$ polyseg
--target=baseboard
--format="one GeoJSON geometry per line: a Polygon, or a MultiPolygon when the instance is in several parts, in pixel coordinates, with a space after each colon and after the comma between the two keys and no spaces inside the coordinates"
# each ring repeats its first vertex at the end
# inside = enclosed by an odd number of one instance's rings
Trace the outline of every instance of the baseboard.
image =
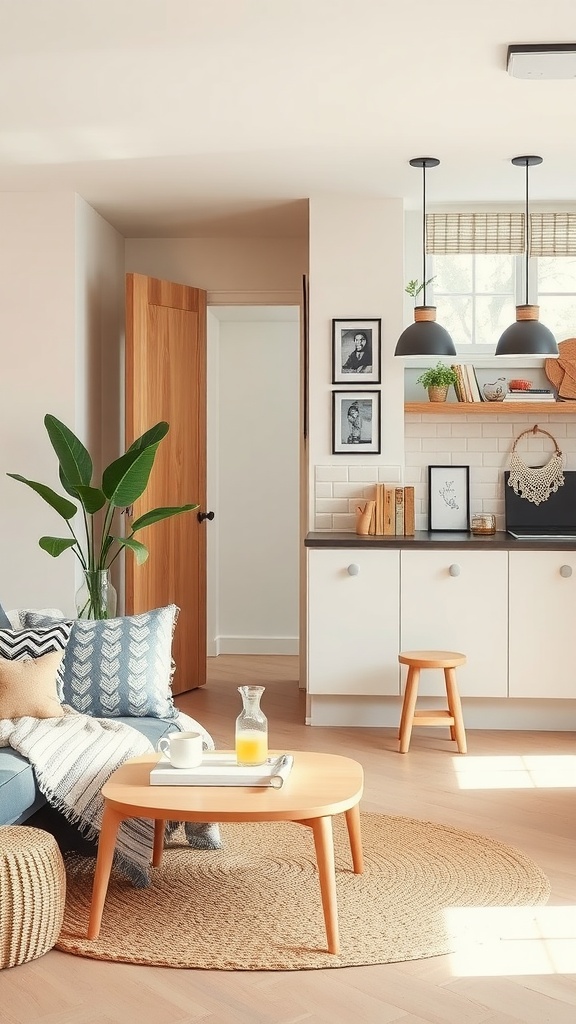
{"type": "Polygon", "coordinates": [[[221,654],[258,655],[298,655],[300,651],[299,637],[269,637],[247,636],[218,636],[208,646],[208,656],[214,656],[221,654]]]}

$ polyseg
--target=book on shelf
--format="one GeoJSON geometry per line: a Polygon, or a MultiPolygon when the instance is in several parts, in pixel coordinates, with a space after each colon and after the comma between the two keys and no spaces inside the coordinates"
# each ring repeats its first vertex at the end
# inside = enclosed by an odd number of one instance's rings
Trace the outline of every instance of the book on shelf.
{"type": "Polygon", "coordinates": [[[517,402],[556,402],[555,395],[551,392],[536,392],[520,391],[515,393],[510,392],[504,396],[504,402],[510,403],[517,402]]]}
{"type": "Polygon", "coordinates": [[[395,485],[384,484],[384,491],[383,526],[383,535],[388,536],[394,536],[396,531],[395,522],[395,485]]]}
{"type": "Polygon", "coordinates": [[[413,536],[415,533],[415,509],[414,486],[408,485],[404,487],[404,536],[413,536]]]}
{"type": "Polygon", "coordinates": [[[473,402],[480,402],[483,400],[481,391],[479,386],[474,367],[468,363],[465,367],[465,369],[468,379],[469,387],[473,402]]]}
{"type": "Polygon", "coordinates": [[[398,537],[404,535],[404,487],[395,487],[395,533],[398,537]]]}
{"type": "Polygon", "coordinates": [[[204,751],[202,762],[199,766],[187,769],[174,768],[163,754],[150,772],[150,784],[168,786],[173,785],[206,786],[236,786],[282,788],[292,769],[294,760],[293,755],[286,753],[269,757],[264,764],[253,766],[238,766],[234,754],[215,751],[204,751]]]}
{"type": "Polygon", "coordinates": [[[551,389],[543,388],[530,388],[528,389],[514,388],[510,387],[508,394],[520,395],[524,394],[525,395],[538,394],[551,395],[554,393],[551,389]]]}
{"type": "Polygon", "coordinates": [[[375,533],[378,535],[382,535],[384,531],[383,527],[384,517],[384,485],[379,483],[376,484],[375,509],[375,533]]]}

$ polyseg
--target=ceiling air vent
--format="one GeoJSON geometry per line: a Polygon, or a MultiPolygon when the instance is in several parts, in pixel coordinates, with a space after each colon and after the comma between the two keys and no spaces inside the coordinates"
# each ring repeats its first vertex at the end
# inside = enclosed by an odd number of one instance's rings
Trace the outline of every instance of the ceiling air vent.
{"type": "Polygon", "coordinates": [[[508,73],[514,77],[522,79],[567,79],[576,78],[576,43],[560,43],[558,44],[528,44],[512,45],[508,46],[507,67],[508,73]]]}

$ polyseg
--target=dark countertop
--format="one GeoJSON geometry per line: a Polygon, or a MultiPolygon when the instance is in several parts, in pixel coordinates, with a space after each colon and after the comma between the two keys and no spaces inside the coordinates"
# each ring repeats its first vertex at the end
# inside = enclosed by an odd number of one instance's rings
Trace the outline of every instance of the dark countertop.
{"type": "Polygon", "coordinates": [[[490,536],[475,536],[468,532],[417,531],[414,536],[366,536],[348,532],[315,531],[307,533],[304,543],[307,548],[378,548],[411,549],[454,548],[504,550],[557,550],[576,551],[576,542],[559,541],[555,540],[535,541],[518,540],[505,532],[499,532],[490,536]]]}

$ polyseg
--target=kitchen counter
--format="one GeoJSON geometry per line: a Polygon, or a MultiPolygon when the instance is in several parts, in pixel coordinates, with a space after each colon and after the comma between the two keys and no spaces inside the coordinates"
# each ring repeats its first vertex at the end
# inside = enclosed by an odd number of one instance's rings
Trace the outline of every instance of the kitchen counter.
{"type": "Polygon", "coordinates": [[[518,540],[506,532],[501,532],[488,536],[476,536],[468,532],[417,531],[414,536],[365,536],[350,532],[315,531],[307,533],[304,543],[307,548],[355,548],[424,549],[428,550],[456,548],[470,550],[478,549],[519,551],[524,550],[545,551],[576,550],[576,541],[542,540],[518,540]]]}

